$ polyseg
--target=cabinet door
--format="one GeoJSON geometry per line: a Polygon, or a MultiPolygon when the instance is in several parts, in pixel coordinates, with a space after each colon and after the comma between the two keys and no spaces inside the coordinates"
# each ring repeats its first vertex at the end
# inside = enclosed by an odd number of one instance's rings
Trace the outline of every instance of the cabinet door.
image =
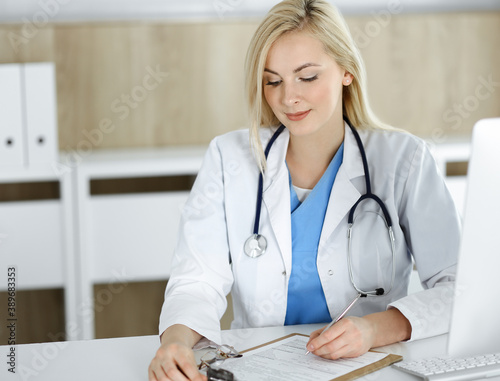
{"type": "Polygon", "coordinates": [[[59,288],[64,286],[64,276],[63,269],[64,263],[63,250],[62,216],[61,203],[57,200],[42,200],[40,201],[31,201],[9,202],[0,203],[0,263],[0,290],[4,290],[7,284],[6,280],[7,272],[3,270],[10,267],[17,267],[16,275],[17,289],[25,289],[59,288]]]}
{"type": "Polygon", "coordinates": [[[55,162],[57,158],[57,129],[56,106],[55,73],[54,64],[49,62],[41,63],[28,63],[24,65],[24,76],[26,107],[26,114],[27,136],[28,158],[30,167],[55,162]]]}
{"type": "Polygon", "coordinates": [[[0,67],[0,169],[4,167],[21,167],[25,164],[25,147],[22,114],[21,71],[22,64],[1,64],[0,67]]]}
{"type": "Polygon", "coordinates": [[[182,207],[187,199],[189,192],[165,192],[153,194],[136,194],[101,196],[93,196],[90,202],[88,221],[91,278],[93,282],[104,283],[113,282],[159,280],[167,279],[170,274],[170,264],[177,239],[178,227],[182,207]]]}

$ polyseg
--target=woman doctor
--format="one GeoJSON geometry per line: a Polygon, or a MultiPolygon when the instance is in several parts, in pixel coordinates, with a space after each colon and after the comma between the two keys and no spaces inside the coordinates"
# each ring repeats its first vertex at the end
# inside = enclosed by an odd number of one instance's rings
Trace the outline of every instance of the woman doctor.
{"type": "Polygon", "coordinates": [[[284,0],[272,9],[258,28],[250,44],[246,65],[246,82],[251,122],[250,131],[236,131],[216,138],[211,142],[203,164],[183,212],[179,236],[160,320],[161,344],[149,368],[149,380],[201,380],[191,348],[203,337],[220,344],[220,320],[226,308],[226,295],[231,291],[234,307],[233,328],[273,326],[288,324],[330,323],[358,293],[370,294],[358,300],[347,316],[323,333],[319,330],[311,334],[306,350],[326,358],[353,357],[361,355],[373,347],[440,334],[447,331],[459,238],[459,219],[452,200],[429,152],[421,140],[405,132],[382,125],[371,113],[366,96],[366,82],[363,62],[341,14],[325,0],[284,0]],[[413,258],[425,291],[406,296],[413,258]],[[347,239],[350,211],[360,198],[367,193],[376,195],[380,202],[369,197],[358,203],[352,214],[352,229],[347,239]],[[257,232],[257,241],[248,238],[257,232]],[[264,174],[259,187],[259,175],[264,174]]]}

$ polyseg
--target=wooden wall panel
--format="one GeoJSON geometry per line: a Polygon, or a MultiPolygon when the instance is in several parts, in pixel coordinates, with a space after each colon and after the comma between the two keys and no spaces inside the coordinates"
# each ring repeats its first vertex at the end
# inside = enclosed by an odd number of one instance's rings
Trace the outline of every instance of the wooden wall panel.
{"type": "Polygon", "coordinates": [[[53,27],[49,26],[40,29],[32,30],[27,30],[25,26],[17,25],[4,25],[0,24],[0,63],[25,62],[54,61],[53,36],[53,27]]]}
{"type": "MultiPolygon", "coordinates": [[[[154,282],[135,282],[125,284],[121,292],[114,294],[112,299],[104,298],[100,298],[100,294],[106,295],[110,285],[102,284],[94,285],[94,297],[97,301],[102,300],[98,304],[95,312],[96,338],[107,338],[129,336],[152,335],[158,335],[158,331],[159,317],[164,298],[164,293],[167,281],[158,281],[154,282]]],[[[228,297],[228,308],[221,320],[221,329],[230,329],[230,325],[233,319],[232,300],[230,294],[228,297]]],[[[0,329],[0,340],[2,337],[2,332],[0,329]]]]}
{"type": "MultiPolygon", "coordinates": [[[[21,26],[0,25],[0,62],[17,62],[52,60],[56,62],[57,76],[60,148],[86,151],[101,148],[193,144],[204,144],[218,134],[246,126],[247,122],[243,93],[243,63],[248,43],[257,25],[256,21],[239,22],[187,23],[120,23],[54,24],[38,30],[36,36],[14,48],[8,37],[13,33],[22,36],[21,26]],[[169,74],[157,82],[147,77],[151,70],[169,74]],[[99,133],[100,124],[109,122],[114,126],[113,132],[99,133]],[[150,89],[144,89],[144,79],[150,89]]],[[[469,134],[473,124],[479,118],[500,115],[500,49],[500,12],[484,13],[424,14],[394,14],[386,21],[374,15],[347,17],[347,21],[365,59],[368,75],[369,95],[374,109],[382,120],[425,137],[436,135],[447,137],[469,134]],[[476,98],[476,89],[482,86],[482,99],[476,98]],[[491,83],[485,91],[483,83],[491,83]]]]}
{"type": "Polygon", "coordinates": [[[245,126],[245,111],[243,107],[243,60],[252,26],[224,24],[132,25],[120,24],[116,25],[77,25],[57,26],[55,33],[56,57],[58,72],[58,91],[64,95],[59,101],[60,124],[64,127],[59,136],[61,147],[77,147],[80,140],[92,140],[84,132],[98,129],[102,119],[110,119],[116,127],[112,133],[106,134],[97,148],[207,143],[214,135],[245,126]]]}
{"type": "Polygon", "coordinates": [[[109,285],[105,284],[98,284],[94,286],[94,297],[97,301],[101,300],[95,311],[95,337],[99,339],[116,337],[150,335],[154,335],[158,334],[159,317],[164,297],[164,293],[167,281],[159,281],[157,282],[145,282],[127,283],[120,286],[123,287],[122,292],[114,293],[112,299],[99,296],[109,294],[109,285]]]}
{"type": "Polygon", "coordinates": [[[395,15],[385,27],[379,27],[379,34],[375,33],[374,17],[358,17],[348,19],[351,30],[356,39],[363,42],[361,51],[366,63],[368,75],[369,97],[376,113],[383,120],[395,126],[403,128],[424,137],[435,137],[434,141],[442,141],[461,135],[469,136],[474,122],[483,117],[500,116],[500,32],[500,13],[395,15]],[[481,92],[483,99],[477,99],[476,88],[491,79],[497,84],[481,92]],[[455,111],[458,106],[464,111],[455,111]]]}
{"type": "MultiPolygon", "coordinates": [[[[53,341],[60,341],[65,339],[64,295],[64,290],[60,289],[50,289],[31,291],[25,290],[16,292],[16,313],[17,321],[15,322],[16,328],[16,344],[35,343],[53,341]]],[[[0,320],[2,323],[0,326],[0,345],[8,345],[10,334],[7,324],[8,320],[7,309],[8,296],[7,292],[0,292],[0,320]]]]}

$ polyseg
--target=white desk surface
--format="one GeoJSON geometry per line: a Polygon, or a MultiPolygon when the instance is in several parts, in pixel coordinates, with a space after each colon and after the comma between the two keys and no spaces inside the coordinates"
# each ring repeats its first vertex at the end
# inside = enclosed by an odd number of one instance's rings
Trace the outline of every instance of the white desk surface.
{"type": "MultiPolygon", "coordinates": [[[[140,336],[123,338],[20,345],[16,346],[16,374],[7,371],[8,365],[9,346],[0,346],[0,359],[1,357],[0,380],[70,381],[147,381],[147,368],[159,345],[158,336],[140,336]]],[[[305,325],[301,326],[291,326],[222,331],[224,343],[233,345],[240,351],[295,332],[308,334],[322,325],[305,325]]],[[[401,355],[407,360],[435,356],[446,353],[446,335],[431,338],[410,343],[400,343],[378,348],[378,350],[401,355]]],[[[391,381],[420,380],[418,378],[388,367],[358,379],[368,381],[391,381]]],[[[500,380],[499,376],[488,380],[500,380]]]]}

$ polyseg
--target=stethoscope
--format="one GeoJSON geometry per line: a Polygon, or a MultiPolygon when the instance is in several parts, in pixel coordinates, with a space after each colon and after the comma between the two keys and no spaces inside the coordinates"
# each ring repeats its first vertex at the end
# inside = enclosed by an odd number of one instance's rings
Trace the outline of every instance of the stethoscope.
{"type": "MultiPolygon", "coordinates": [[[[351,208],[348,217],[348,227],[347,231],[348,245],[348,267],[350,280],[353,286],[360,296],[370,296],[387,295],[392,289],[395,278],[396,259],[395,250],[395,238],[392,227],[392,221],[387,208],[383,201],[376,195],[372,193],[371,183],[365,150],[360,137],[358,133],[345,116],[344,119],[350,128],[356,140],[362,160],[366,187],[366,193],[361,196],[351,208]],[[389,239],[391,244],[392,258],[392,273],[391,282],[388,290],[381,288],[369,291],[364,290],[358,287],[355,282],[352,269],[352,259],[351,246],[352,232],[354,221],[354,214],[359,204],[364,201],[369,199],[374,200],[380,207],[382,211],[388,232],[389,239]]],[[[259,176],[255,219],[253,233],[245,242],[244,247],[244,251],[246,255],[252,258],[257,258],[264,254],[267,248],[267,241],[265,237],[259,233],[259,224],[262,204],[263,190],[263,175],[260,171],[259,176]]],[[[273,134],[266,147],[264,152],[266,160],[273,144],[285,128],[282,124],[273,134]]]]}

